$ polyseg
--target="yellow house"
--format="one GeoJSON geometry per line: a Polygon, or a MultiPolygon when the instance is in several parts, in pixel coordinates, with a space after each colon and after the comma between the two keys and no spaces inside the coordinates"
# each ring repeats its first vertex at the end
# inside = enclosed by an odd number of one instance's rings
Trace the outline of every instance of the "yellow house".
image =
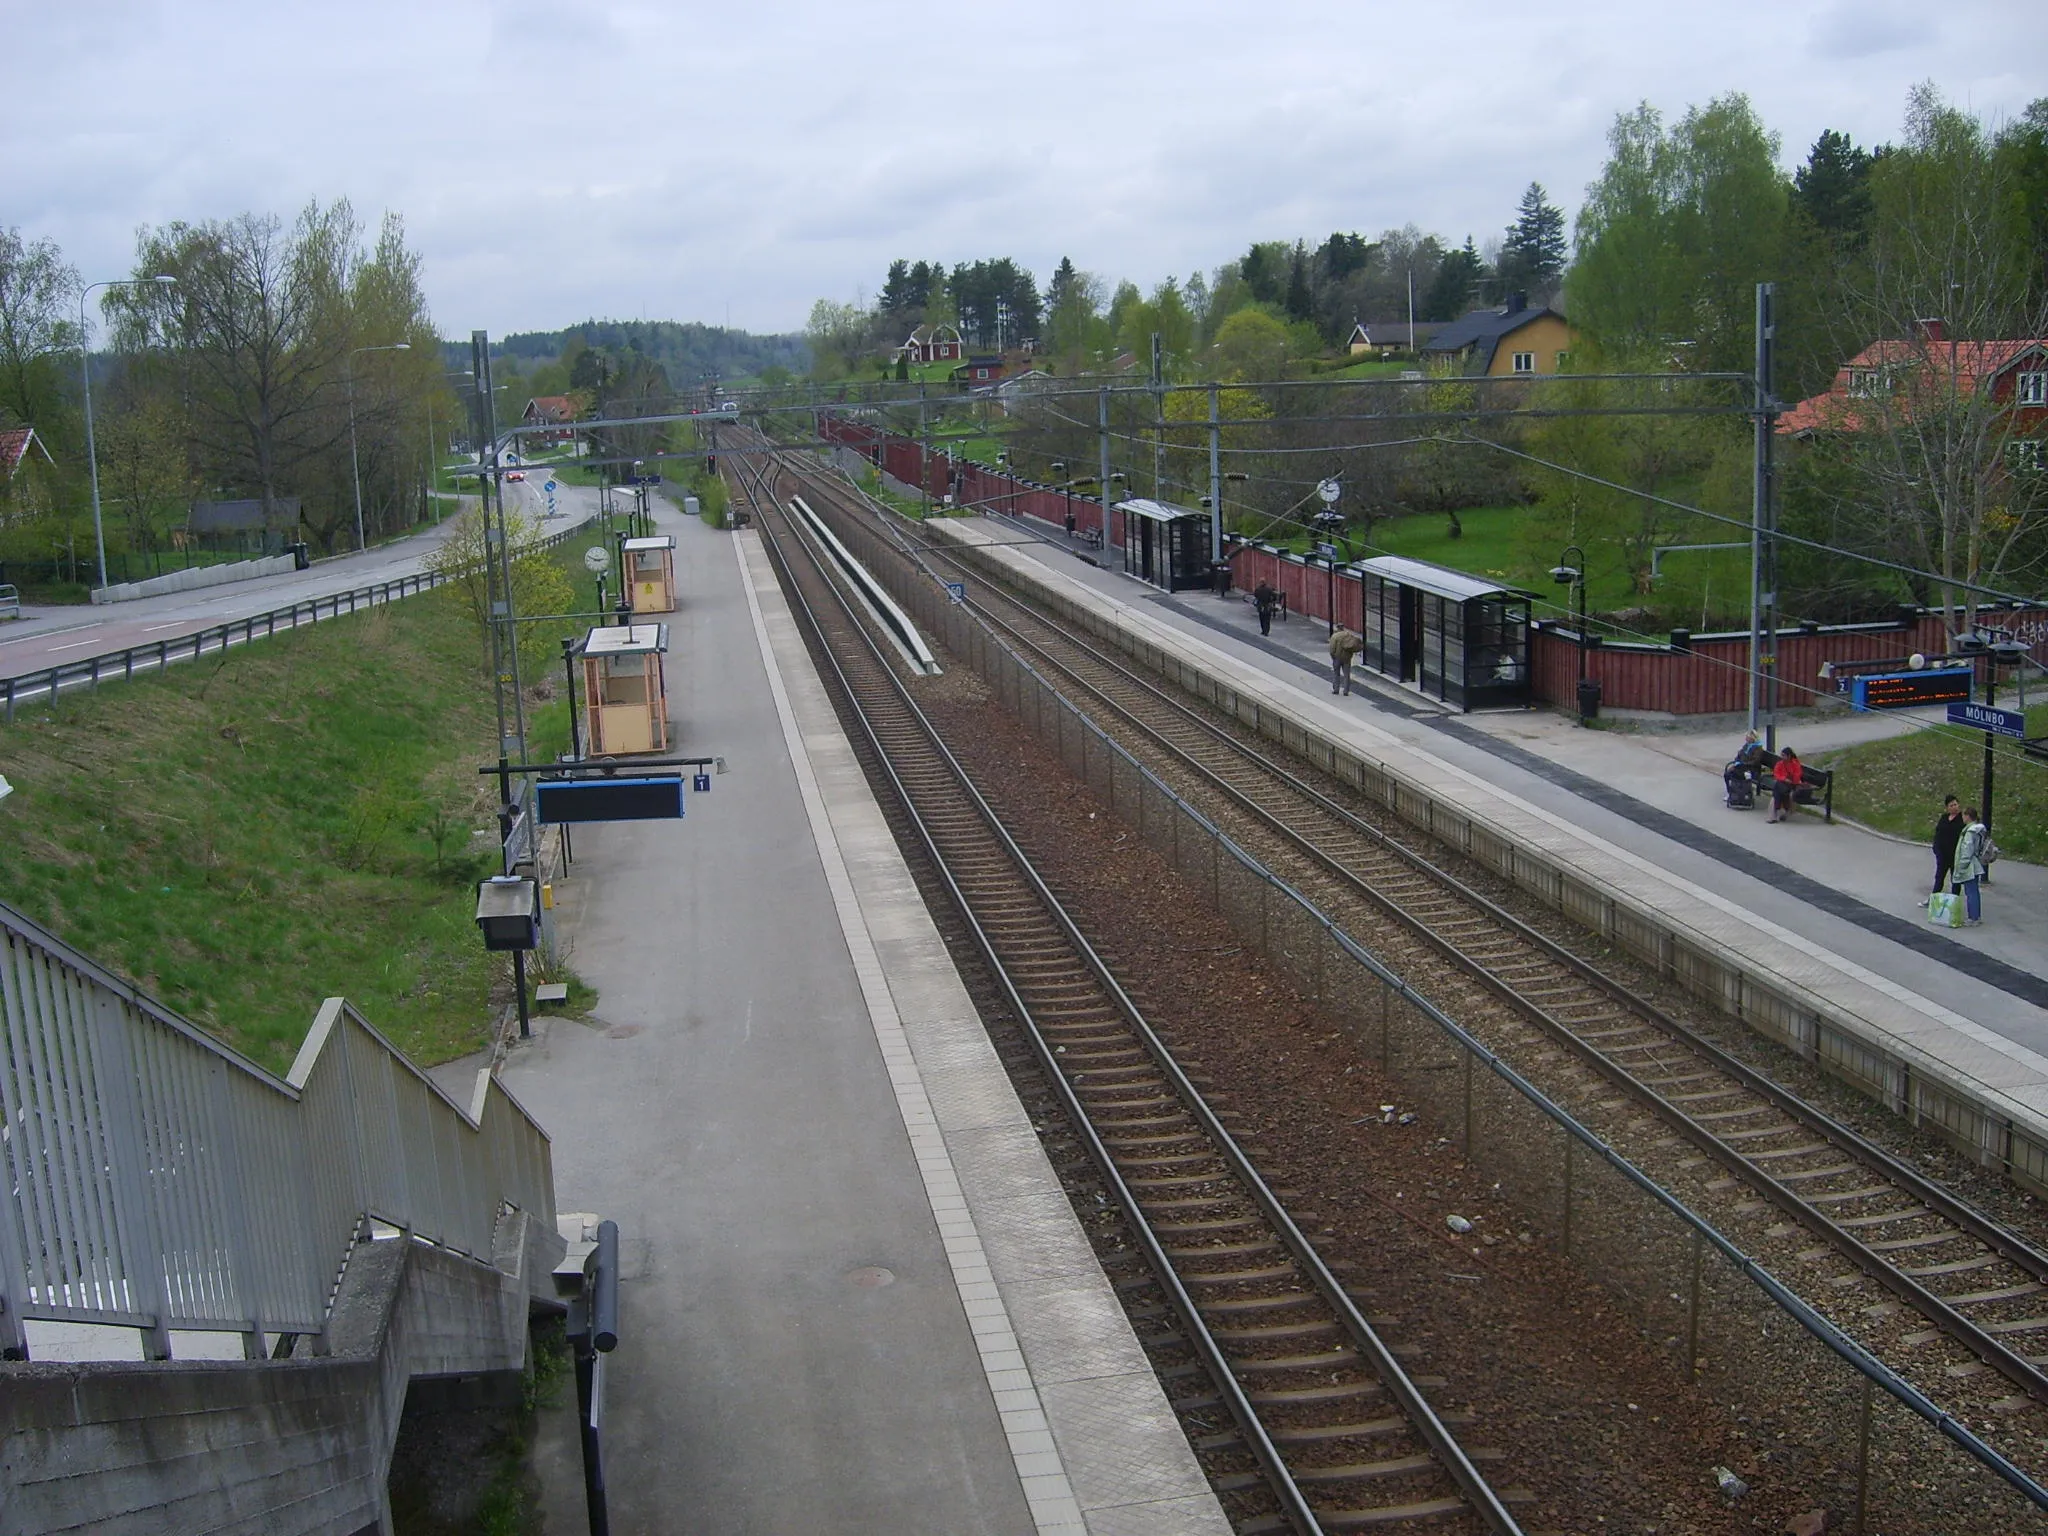
{"type": "Polygon", "coordinates": [[[1548,308],[1528,309],[1524,296],[1516,294],[1501,308],[1475,311],[1445,326],[1420,347],[1421,358],[1467,376],[1504,377],[1557,374],[1565,364],[1574,341],[1566,317],[1548,308]]]}

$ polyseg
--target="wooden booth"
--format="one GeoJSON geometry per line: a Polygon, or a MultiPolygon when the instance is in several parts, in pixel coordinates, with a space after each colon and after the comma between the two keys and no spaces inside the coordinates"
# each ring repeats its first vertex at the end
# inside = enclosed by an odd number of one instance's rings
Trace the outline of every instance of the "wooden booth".
{"type": "Polygon", "coordinates": [[[592,628],[582,647],[588,756],[604,756],[666,751],[669,746],[663,658],[669,640],[666,624],[655,623],[592,628]]]}
{"type": "Polygon", "coordinates": [[[1467,712],[1475,708],[1527,707],[1531,698],[1529,621],[1531,596],[1468,574],[1405,557],[1382,556],[1360,562],[1362,663],[1467,712]]]}
{"type": "Polygon", "coordinates": [[[1117,509],[1124,514],[1125,568],[1130,575],[1171,592],[1210,585],[1211,577],[1211,522],[1210,513],[1144,498],[1120,502],[1117,509]]]}
{"type": "Polygon", "coordinates": [[[675,540],[671,535],[626,538],[622,543],[622,560],[630,610],[635,614],[673,612],[676,606],[674,560],[675,540]]]}

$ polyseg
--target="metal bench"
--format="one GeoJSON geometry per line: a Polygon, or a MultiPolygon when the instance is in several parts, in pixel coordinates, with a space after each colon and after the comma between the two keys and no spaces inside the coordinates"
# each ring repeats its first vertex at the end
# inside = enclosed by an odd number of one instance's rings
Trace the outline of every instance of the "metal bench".
{"type": "Polygon", "coordinates": [[[0,583],[0,617],[19,619],[21,615],[21,605],[18,590],[13,584],[0,583]]]}

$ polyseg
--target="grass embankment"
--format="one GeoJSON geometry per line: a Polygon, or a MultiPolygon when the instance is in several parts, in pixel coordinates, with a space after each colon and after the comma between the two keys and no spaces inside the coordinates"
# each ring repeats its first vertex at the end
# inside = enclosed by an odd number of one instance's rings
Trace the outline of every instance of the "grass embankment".
{"type": "MultiPolygon", "coordinates": [[[[1926,841],[1947,794],[1956,794],[1967,806],[1980,802],[1982,785],[1983,747],[1981,732],[1944,728],[1911,731],[1900,736],[1822,756],[1821,766],[1841,771],[1833,794],[1837,810],[1859,822],[1898,835],[1926,841]]],[[[2025,757],[2017,742],[1999,738],[1994,747],[1994,823],[1998,845],[2005,853],[2034,862],[2048,861],[2048,762],[2025,757]]],[[[2048,704],[2027,709],[2027,729],[2030,737],[2048,736],[2048,704]]]]}
{"type": "MultiPolygon", "coordinates": [[[[482,1044],[504,961],[486,957],[473,923],[475,881],[496,869],[494,786],[476,768],[494,756],[495,720],[477,628],[447,588],[80,696],[0,728],[0,770],[17,790],[0,808],[0,897],[271,1070],[287,1068],[323,996],[344,995],[415,1060],[431,1064],[482,1044]]],[[[567,744],[565,705],[557,700],[529,725],[537,749],[567,744]]]]}

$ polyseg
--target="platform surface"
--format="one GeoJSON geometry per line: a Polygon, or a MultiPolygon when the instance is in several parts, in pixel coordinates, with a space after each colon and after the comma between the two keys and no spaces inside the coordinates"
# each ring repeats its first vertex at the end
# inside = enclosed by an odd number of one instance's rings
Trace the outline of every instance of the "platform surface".
{"type": "MultiPolygon", "coordinates": [[[[722,755],[729,767],[677,822],[579,826],[557,914],[573,966],[601,995],[593,1018],[541,1021],[536,1041],[508,1056],[503,1080],[552,1133],[559,1206],[616,1218],[623,1242],[622,1341],[609,1363],[608,1475],[615,1532],[1219,1533],[1228,1529],[971,1006],[812,670],[754,533],[726,534],[664,510],[656,526],[679,539],[668,673],[676,755],[722,755]]],[[[580,1486],[548,1487],[549,1533],[581,1532],[580,1486]]]]}
{"type": "MultiPolygon", "coordinates": [[[[1725,807],[1719,771],[1740,740],[1740,723],[1627,722],[1623,729],[1581,729],[1571,717],[1543,711],[1459,714],[1357,665],[1351,695],[1332,696],[1324,622],[1294,616],[1263,637],[1244,593],[1162,592],[1121,572],[1117,551],[1100,552],[1030,519],[990,516],[948,520],[948,526],[1005,546],[1001,555],[1119,611],[1315,727],[1339,732],[1370,756],[1403,766],[1545,849],[1610,876],[1631,897],[1684,917],[1696,931],[1749,953],[1769,953],[1776,972],[1846,1006],[1907,1054],[1937,1059],[2048,1122],[2048,869],[2002,859],[1985,891],[1983,925],[1955,931],[1932,928],[1918,905],[1934,873],[1929,847],[1806,811],[1784,824],[1725,807]]],[[[1778,739],[1812,756],[1838,742],[1910,727],[1904,719],[1811,712],[1784,715],[1778,739]]],[[[1975,783],[1954,787],[1969,802],[1975,783]]]]}

